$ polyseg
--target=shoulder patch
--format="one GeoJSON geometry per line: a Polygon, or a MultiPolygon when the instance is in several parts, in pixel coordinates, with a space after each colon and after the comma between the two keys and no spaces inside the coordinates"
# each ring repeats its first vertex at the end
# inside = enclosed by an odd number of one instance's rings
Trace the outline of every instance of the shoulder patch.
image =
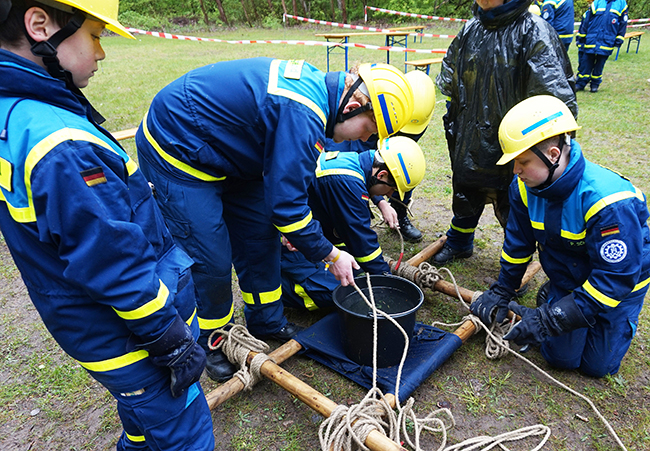
{"type": "Polygon", "coordinates": [[[600,251],[600,255],[606,262],[611,263],[618,263],[622,261],[627,255],[627,247],[624,241],[618,240],[610,240],[602,244],[600,251]]]}
{"type": "Polygon", "coordinates": [[[314,147],[319,151],[317,152],[322,153],[324,149],[324,145],[322,141],[319,138],[314,145],[314,147]]]}
{"type": "Polygon", "coordinates": [[[601,237],[604,237],[617,234],[621,232],[620,231],[619,228],[617,224],[612,224],[614,225],[610,225],[600,228],[601,237]]]}
{"type": "Polygon", "coordinates": [[[329,152],[326,152],[325,155],[325,160],[327,161],[335,159],[338,157],[339,151],[333,151],[329,152]]]}
{"type": "Polygon", "coordinates": [[[288,60],[284,72],[284,77],[290,79],[296,79],[296,80],[300,79],[302,68],[304,64],[304,60],[288,60]]]}
{"type": "Polygon", "coordinates": [[[91,187],[99,184],[108,183],[104,173],[103,169],[100,167],[96,167],[94,168],[82,171],[80,173],[86,184],[91,187]]]}

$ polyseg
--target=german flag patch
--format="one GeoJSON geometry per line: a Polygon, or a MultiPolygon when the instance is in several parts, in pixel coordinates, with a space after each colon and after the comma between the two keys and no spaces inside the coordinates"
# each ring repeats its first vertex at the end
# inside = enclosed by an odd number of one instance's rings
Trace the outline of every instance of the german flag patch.
{"type": "Polygon", "coordinates": [[[324,149],[324,145],[322,141],[319,139],[314,145],[316,149],[317,149],[319,153],[322,153],[324,149]]]}
{"type": "Polygon", "coordinates": [[[601,237],[611,236],[612,235],[619,234],[620,232],[619,228],[617,224],[614,225],[606,226],[600,229],[601,235],[601,237]]]}
{"type": "Polygon", "coordinates": [[[362,194],[361,197],[363,201],[370,201],[370,199],[368,195],[366,194],[362,194]]]}
{"type": "Polygon", "coordinates": [[[82,171],[80,173],[86,184],[90,187],[100,184],[106,183],[107,181],[103,169],[100,167],[96,167],[94,168],[82,171]]]}

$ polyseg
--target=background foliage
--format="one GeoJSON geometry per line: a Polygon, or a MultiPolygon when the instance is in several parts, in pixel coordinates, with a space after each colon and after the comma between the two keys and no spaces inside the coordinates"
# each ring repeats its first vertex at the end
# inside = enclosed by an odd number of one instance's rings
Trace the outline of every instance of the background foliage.
{"type": "MultiPolygon", "coordinates": [[[[448,17],[465,18],[471,17],[471,7],[473,0],[386,0],[301,0],[122,0],[120,6],[120,19],[129,26],[165,31],[179,25],[196,25],[200,27],[246,25],[272,28],[280,25],[285,6],[288,14],[294,14],[316,19],[352,23],[358,23],[364,21],[364,9],[366,5],[399,11],[448,17]],[[223,15],[219,11],[219,4],[223,10],[223,15]]],[[[650,16],[650,0],[631,0],[628,2],[630,18],[646,18],[650,16]]],[[[576,18],[578,21],[590,3],[590,0],[574,0],[576,18]]],[[[399,16],[389,16],[392,23],[410,22],[418,19],[399,16]]]]}

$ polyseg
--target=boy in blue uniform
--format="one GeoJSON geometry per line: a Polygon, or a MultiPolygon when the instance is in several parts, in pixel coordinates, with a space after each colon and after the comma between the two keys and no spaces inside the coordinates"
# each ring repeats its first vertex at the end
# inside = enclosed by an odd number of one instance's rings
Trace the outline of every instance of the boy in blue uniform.
{"type": "Polygon", "coordinates": [[[576,45],[579,50],[579,61],[576,85],[576,91],[583,91],[588,83],[590,83],[590,91],[596,94],[602,81],[602,75],[605,63],[615,48],[620,47],[623,43],[628,21],[627,4],[625,0],[594,0],[587,11],[583,15],[581,24],[576,39],[576,45]]]}
{"type": "Polygon", "coordinates": [[[564,45],[567,51],[572,41],[574,32],[574,24],[575,20],[574,15],[574,9],[573,0],[545,0],[542,6],[541,16],[552,25],[557,32],[560,39],[564,45]]]}
{"type": "MultiPolygon", "coordinates": [[[[417,186],[424,177],[426,163],[419,145],[409,138],[397,136],[384,139],[378,143],[378,150],[368,150],[360,153],[335,151],[323,153],[318,160],[315,178],[309,189],[309,204],[315,217],[321,224],[325,237],[339,249],[344,249],[354,257],[363,271],[372,274],[390,273],[390,268],[384,259],[377,235],[371,228],[371,214],[369,203],[373,196],[390,196],[395,192],[399,193],[400,198],[417,186]]],[[[332,292],[339,284],[323,262],[312,263],[285,241],[282,257],[283,299],[285,305],[311,310],[333,306],[332,292]]],[[[391,226],[397,226],[397,218],[391,226]]]]}
{"type": "Polygon", "coordinates": [[[593,378],[616,373],[636,331],[639,316],[650,279],[650,234],[647,223],[649,215],[644,194],[621,175],[586,160],[577,142],[569,134],[579,128],[571,113],[561,100],[550,96],[534,96],[513,107],[505,116],[499,128],[499,136],[504,155],[497,164],[504,164],[513,160],[515,177],[510,188],[511,211],[507,225],[501,260],[501,271],[498,281],[471,306],[471,310],[486,324],[505,319],[508,308],[522,318],[504,338],[520,345],[541,344],[541,354],[553,367],[579,370],[593,378]],[[531,309],[510,301],[536,248],[543,268],[549,279],[547,294],[538,308],[531,309]]]}
{"type": "Polygon", "coordinates": [[[174,244],[143,174],[114,139],[96,122],[100,117],[81,92],[105,55],[99,41],[105,27],[126,37],[133,37],[117,22],[118,0],[49,0],[42,3],[31,0],[1,0],[0,9],[0,125],[0,228],[34,304],[49,331],[62,348],[115,396],[124,431],[117,444],[117,450],[213,450],[214,442],[210,412],[198,380],[205,365],[205,353],[195,340],[198,334],[194,288],[190,271],[192,260],[174,244]]]}
{"type": "MultiPolygon", "coordinates": [[[[201,335],[200,344],[207,348],[209,336],[214,330],[228,325],[233,319],[231,272],[234,264],[245,305],[246,325],[256,337],[287,340],[297,333],[299,327],[288,322],[283,313],[280,267],[280,231],[311,261],[329,260],[331,272],[344,284],[353,283],[353,271],[359,267],[352,256],[335,248],[324,236],[307,203],[307,190],[326,137],[336,141],[366,139],[374,133],[387,136],[398,131],[410,117],[413,108],[411,88],[401,73],[391,65],[361,65],[348,74],[341,72],[324,73],[303,61],[285,61],[267,58],[221,62],[193,70],[166,87],[157,94],[136,135],[139,161],[145,175],[155,186],[158,202],[176,240],[196,262],[192,269],[197,286],[201,335]]],[[[235,370],[220,350],[208,352],[207,373],[213,380],[228,380],[235,370]]]]}

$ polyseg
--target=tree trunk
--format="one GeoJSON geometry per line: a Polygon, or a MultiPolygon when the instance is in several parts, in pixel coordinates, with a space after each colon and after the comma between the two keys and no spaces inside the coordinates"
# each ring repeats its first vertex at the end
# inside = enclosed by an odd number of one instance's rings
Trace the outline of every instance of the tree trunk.
{"type": "Polygon", "coordinates": [[[330,0],[331,8],[331,21],[335,22],[337,19],[335,9],[334,0],[330,0]]]}
{"type": "Polygon", "coordinates": [[[268,0],[268,5],[270,13],[271,12],[273,11],[273,6],[271,0],[268,0]]]}
{"type": "Polygon", "coordinates": [[[285,0],[281,0],[284,14],[287,14],[287,10],[285,2],[285,0]]]}
{"type": "Polygon", "coordinates": [[[255,6],[255,1],[253,0],[251,0],[251,4],[252,12],[254,19],[256,23],[259,23],[259,16],[255,6]]]}
{"type": "Polygon", "coordinates": [[[295,16],[299,15],[297,13],[297,9],[296,0],[292,0],[293,11],[293,15],[295,16]]]}
{"type": "Polygon", "coordinates": [[[310,17],[310,9],[306,0],[302,0],[302,3],[304,11],[306,17],[310,17]]]}
{"type": "Polygon", "coordinates": [[[252,24],[247,10],[245,4],[245,0],[240,0],[240,2],[242,6],[243,11],[245,15],[246,20],[250,28],[251,26],[252,28],[252,24]]]}
{"type": "Polygon", "coordinates": [[[205,24],[208,25],[209,25],[209,20],[207,12],[205,7],[204,0],[200,0],[200,5],[204,18],[205,24]]]}
{"type": "Polygon", "coordinates": [[[217,7],[219,11],[221,21],[227,26],[229,26],[229,24],[221,0],[215,0],[217,7]]]}
{"type": "Polygon", "coordinates": [[[348,23],[346,5],[346,1],[344,0],[338,0],[339,9],[341,10],[342,14],[342,22],[344,23],[348,23]]]}

